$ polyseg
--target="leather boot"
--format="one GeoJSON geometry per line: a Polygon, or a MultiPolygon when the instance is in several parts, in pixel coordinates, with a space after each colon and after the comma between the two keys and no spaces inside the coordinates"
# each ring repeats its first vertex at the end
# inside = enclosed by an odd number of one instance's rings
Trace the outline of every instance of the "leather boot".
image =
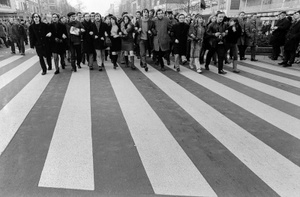
{"type": "Polygon", "coordinates": [[[240,72],[237,68],[237,60],[233,60],[232,64],[233,62],[233,72],[235,73],[239,73],[240,72]]]}
{"type": "Polygon", "coordinates": [[[124,56],[125,63],[125,67],[129,67],[129,63],[128,56],[124,56]]]}

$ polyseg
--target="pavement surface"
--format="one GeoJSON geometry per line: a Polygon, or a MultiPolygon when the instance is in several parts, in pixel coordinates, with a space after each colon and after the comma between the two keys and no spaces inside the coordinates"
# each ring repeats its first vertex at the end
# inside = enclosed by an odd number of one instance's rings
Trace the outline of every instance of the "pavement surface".
{"type": "Polygon", "coordinates": [[[11,55],[9,49],[0,49],[0,196],[29,196],[101,196],[124,197],[189,196],[228,196],[232,197],[257,196],[279,196],[298,197],[300,192],[300,70],[298,65],[288,68],[281,67],[263,57],[258,56],[259,62],[244,61],[239,63],[240,74],[233,73],[230,65],[225,65],[227,75],[218,75],[216,67],[210,65],[210,71],[205,70],[200,74],[186,66],[181,66],[181,72],[176,72],[173,68],[173,63],[163,72],[149,60],[149,72],[139,66],[139,60],[135,61],[136,71],[122,65],[114,70],[110,61],[105,62],[105,71],[91,70],[85,65],[74,74],[69,65],[56,76],[53,69],[42,77],[39,62],[34,50],[28,49],[25,56],[11,55]]]}

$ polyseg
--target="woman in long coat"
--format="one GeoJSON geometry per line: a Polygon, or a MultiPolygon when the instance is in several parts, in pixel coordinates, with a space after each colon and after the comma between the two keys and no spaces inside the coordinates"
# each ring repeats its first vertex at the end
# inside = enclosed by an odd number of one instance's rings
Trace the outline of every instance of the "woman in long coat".
{"type": "Polygon", "coordinates": [[[204,21],[202,16],[198,14],[197,14],[193,22],[190,26],[189,31],[189,36],[191,40],[190,60],[190,68],[193,69],[195,65],[198,73],[202,73],[200,64],[200,60],[199,58],[201,49],[203,45],[203,40],[205,32],[205,29],[203,25],[204,21]]]}
{"type": "Polygon", "coordinates": [[[118,52],[120,52],[122,47],[122,40],[121,42],[122,33],[120,28],[117,22],[117,18],[114,16],[112,16],[111,19],[111,23],[112,25],[110,34],[110,38],[112,43],[111,50],[111,56],[114,68],[115,70],[117,66],[118,68],[117,62],[118,56],[118,52]]]}
{"type": "MultiPolygon", "coordinates": [[[[42,75],[45,75],[47,72],[47,68],[44,59],[44,57],[51,60],[51,46],[49,42],[49,39],[52,35],[48,25],[44,23],[41,22],[41,17],[37,13],[33,13],[32,15],[32,19],[33,23],[29,28],[30,46],[32,48],[36,48],[36,52],[39,57],[40,64],[42,68],[42,75]]],[[[51,68],[50,66],[48,61],[47,61],[49,68],[51,68]]]]}
{"type": "Polygon", "coordinates": [[[131,22],[131,20],[129,16],[128,15],[124,15],[123,18],[121,25],[121,30],[123,34],[122,41],[122,51],[124,51],[124,55],[125,61],[126,66],[128,67],[129,63],[128,58],[129,55],[130,57],[130,65],[132,69],[135,69],[134,60],[134,37],[133,39],[134,26],[131,22]]]}
{"type": "MultiPolygon", "coordinates": [[[[104,66],[105,50],[106,47],[105,44],[105,37],[108,36],[109,33],[108,28],[106,23],[102,21],[101,16],[99,13],[96,13],[95,16],[95,21],[92,25],[92,29],[94,34],[93,44],[96,51],[97,57],[97,63],[99,67],[99,71],[103,71],[102,70],[104,66]]],[[[93,69],[92,67],[91,69],[93,69]]]]}
{"type": "Polygon", "coordinates": [[[84,17],[84,21],[82,23],[83,27],[84,25],[85,33],[84,31],[82,35],[83,39],[83,53],[85,53],[88,58],[88,64],[89,68],[92,68],[93,66],[94,51],[93,36],[94,32],[93,34],[92,22],[90,20],[90,15],[87,13],[85,13],[83,17],[84,17]]]}
{"type": "Polygon", "coordinates": [[[173,36],[174,43],[173,48],[173,52],[175,56],[175,67],[178,72],[180,71],[180,64],[179,66],[180,61],[180,57],[184,56],[186,55],[187,41],[189,29],[190,28],[188,24],[185,23],[185,18],[184,14],[179,14],[178,19],[179,17],[179,23],[178,23],[173,26],[171,31],[173,36]]]}

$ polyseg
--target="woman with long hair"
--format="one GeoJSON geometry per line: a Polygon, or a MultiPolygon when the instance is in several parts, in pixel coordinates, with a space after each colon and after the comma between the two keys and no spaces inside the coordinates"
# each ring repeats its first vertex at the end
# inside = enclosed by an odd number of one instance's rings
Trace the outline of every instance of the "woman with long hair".
{"type": "Polygon", "coordinates": [[[122,43],[121,39],[122,33],[120,28],[117,22],[117,18],[114,16],[112,16],[111,19],[111,29],[110,36],[112,44],[111,49],[111,56],[113,64],[114,69],[116,69],[117,66],[118,68],[117,62],[118,56],[118,52],[120,52],[122,47],[122,43]]]}
{"type": "Polygon", "coordinates": [[[135,69],[134,60],[134,40],[133,38],[134,26],[131,22],[131,20],[129,16],[128,15],[124,15],[123,17],[123,21],[121,24],[121,30],[123,34],[122,41],[122,51],[124,51],[124,55],[126,67],[128,67],[129,65],[129,60],[128,56],[130,56],[130,66],[133,69],[135,69]]]}
{"type": "Polygon", "coordinates": [[[45,24],[46,23],[41,22],[41,17],[38,13],[33,13],[31,18],[32,18],[33,23],[30,25],[29,30],[30,43],[30,47],[36,49],[36,52],[39,58],[40,64],[42,68],[42,75],[45,75],[47,72],[47,68],[45,62],[44,57],[46,57],[48,61],[47,61],[49,68],[50,71],[51,69],[51,64],[50,64],[49,63],[49,58],[51,63],[51,48],[49,41],[48,43],[50,36],[51,38],[52,34],[49,28],[49,25],[45,24]]]}
{"type": "Polygon", "coordinates": [[[190,68],[193,69],[195,65],[197,72],[198,73],[202,73],[201,69],[199,55],[200,57],[200,51],[202,47],[203,43],[204,33],[205,33],[205,29],[203,25],[204,21],[202,16],[199,14],[197,14],[193,22],[190,26],[189,32],[189,36],[191,40],[190,60],[190,68]]]}
{"type": "MultiPolygon", "coordinates": [[[[111,23],[110,16],[108,15],[104,18],[104,22],[106,25],[106,29],[107,27],[106,31],[109,32],[111,31],[111,23]]],[[[111,47],[105,46],[106,47],[105,50],[105,61],[107,61],[107,60],[108,55],[111,59],[110,48],[111,47]]]]}

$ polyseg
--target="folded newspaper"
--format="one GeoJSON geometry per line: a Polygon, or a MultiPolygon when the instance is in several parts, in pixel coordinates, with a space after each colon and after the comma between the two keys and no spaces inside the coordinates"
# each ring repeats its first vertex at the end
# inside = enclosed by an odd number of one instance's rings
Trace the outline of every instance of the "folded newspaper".
{"type": "Polygon", "coordinates": [[[80,32],[80,29],[73,26],[71,26],[70,30],[70,34],[77,35],[78,36],[80,32]]]}

